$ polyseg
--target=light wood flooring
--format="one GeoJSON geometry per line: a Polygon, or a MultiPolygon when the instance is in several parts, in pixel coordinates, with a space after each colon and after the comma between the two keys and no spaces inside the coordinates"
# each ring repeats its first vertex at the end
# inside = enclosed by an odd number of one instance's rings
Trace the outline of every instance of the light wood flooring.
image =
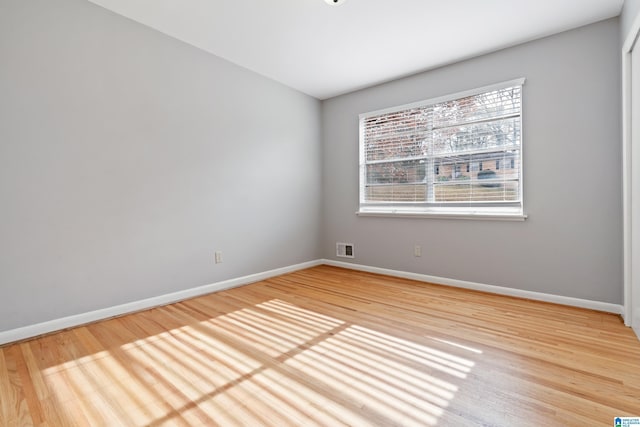
{"type": "Polygon", "coordinates": [[[640,416],[640,342],[616,315],[464,290],[324,266],[320,266],[238,288],[45,336],[0,348],[0,426],[195,426],[200,425],[351,426],[612,426],[614,416],[640,416]]]}

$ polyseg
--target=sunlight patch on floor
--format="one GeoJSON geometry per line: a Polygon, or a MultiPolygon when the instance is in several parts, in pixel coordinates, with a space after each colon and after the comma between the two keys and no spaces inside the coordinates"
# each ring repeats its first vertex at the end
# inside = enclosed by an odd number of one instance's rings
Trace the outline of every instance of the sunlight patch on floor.
{"type": "Polygon", "coordinates": [[[126,343],[119,347],[50,367],[43,371],[45,380],[59,404],[68,404],[69,417],[80,415],[92,425],[101,425],[106,420],[117,420],[135,425],[169,425],[179,418],[191,420],[191,424],[221,423],[225,425],[248,424],[273,425],[368,425],[373,424],[436,425],[458,390],[457,384],[471,372],[475,363],[464,355],[475,356],[483,352],[464,345],[429,336],[419,343],[363,326],[344,322],[280,300],[270,300],[259,304],[126,343]],[[278,415],[266,420],[262,414],[274,412],[278,415]]]}

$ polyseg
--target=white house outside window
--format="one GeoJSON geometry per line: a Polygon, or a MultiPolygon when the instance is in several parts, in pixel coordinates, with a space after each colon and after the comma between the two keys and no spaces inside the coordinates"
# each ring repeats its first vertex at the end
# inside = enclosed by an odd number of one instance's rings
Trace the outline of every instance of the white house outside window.
{"type": "Polygon", "coordinates": [[[360,196],[359,215],[473,216],[486,218],[497,217],[523,220],[522,183],[522,88],[524,78],[441,98],[364,114],[360,115],[360,196]]]}

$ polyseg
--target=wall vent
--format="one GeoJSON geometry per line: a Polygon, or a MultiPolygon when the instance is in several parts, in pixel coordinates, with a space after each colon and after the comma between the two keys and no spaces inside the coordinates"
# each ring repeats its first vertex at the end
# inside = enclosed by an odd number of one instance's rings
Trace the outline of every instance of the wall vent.
{"type": "Polygon", "coordinates": [[[354,245],[350,243],[338,243],[340,242],[336,243],[336,256],[339,257],[350,258],[354,258],[354,245]]]}

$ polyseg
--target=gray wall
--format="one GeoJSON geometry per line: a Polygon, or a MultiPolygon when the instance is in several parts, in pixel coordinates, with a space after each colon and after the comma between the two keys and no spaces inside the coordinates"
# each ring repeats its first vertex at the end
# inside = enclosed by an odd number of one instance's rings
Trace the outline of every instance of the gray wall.
{"type": "Polygon", "coordinates": [[[0,0],[0,331],[102,308],[319,258],[321,171],[321,102],[81,0],[0,0]],[[224,252],[224,262],[216,266],[212,260],[216,249],[224,252]]]}
{"type": "Polygon", "coordinates": [[[324,153],[322,246],[324,257],[335,259],[335,241],[355,243],[355,263],[494,285],[613,303],[622,303],[622,247],[619,23],[616,18],[329,100],[323,102],[324,153]],[[357,217],[358,197],[358,114],[513,79],[519,77],[527,78],[523,89],[524,203],[529,219],[523,222],[357,217]],[[413,244],[422,244],[423,254],[420,259],[413,256],[413,244]]]}

